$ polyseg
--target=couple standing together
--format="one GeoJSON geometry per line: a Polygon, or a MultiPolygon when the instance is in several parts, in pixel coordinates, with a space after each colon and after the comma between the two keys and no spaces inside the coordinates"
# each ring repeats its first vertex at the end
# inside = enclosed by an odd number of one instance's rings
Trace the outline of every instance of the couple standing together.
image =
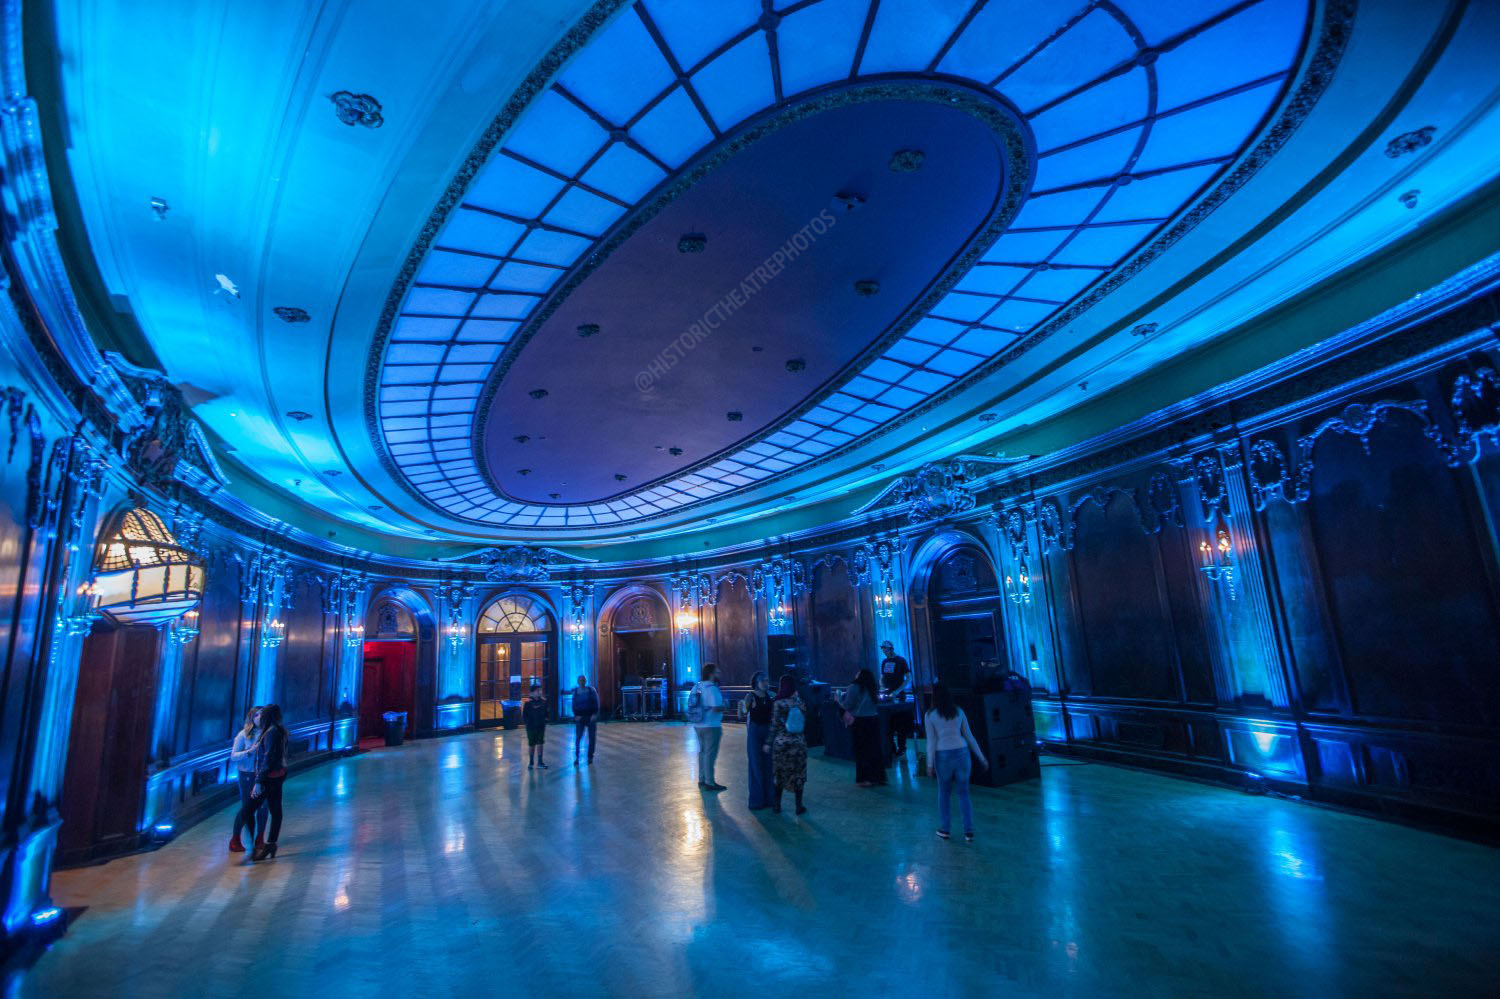
{"type": "MultiPolygon", "coordinates": [[[[797,693],[794,678],[783,674],[775,698],[770,694],[768,674],[756,672],[751,692],[745,700],[750,810],[769,808],[780,813],[783,792],[789,789],[794,793],[796,815],[807,812],[803,799],[807,770],[806,707],[797,693]]],[[[724,697],[716,682],[717,664],[709,663],[704,665],[702,677],[689,696],[687,718],[695,728],[699,746],[699,787],[718,792],[727,789],[716,781],[715,768],[722,737],[724,697]]]]}

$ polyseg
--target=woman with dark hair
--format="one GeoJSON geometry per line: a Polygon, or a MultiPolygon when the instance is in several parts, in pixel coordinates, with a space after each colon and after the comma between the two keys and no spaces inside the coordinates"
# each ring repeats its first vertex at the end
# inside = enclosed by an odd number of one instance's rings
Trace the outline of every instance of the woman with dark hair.
{"type": "Polygon", "coordinates": [[[926,736],[931,741],[932,759],[929,772],[939,780],[940,826],[936,835],[945,840],[950,837],[951,794],[954,788],[958,791],[967,842],[972,842],[974,837],[969,785],[971,770],[970,751],[978,757],[981,768],[988,769],[988,763],[968,724],[965,714],[956,704],[946,684],[937,681],[932,688],[933,708],[927,712],[924,723],[926,736]]]}
{"type": "Polygon", "coordinates": [[[803,800],[807,769],[807,748],[805,736],[806,707],[798,694],[794,678],[789,674],[784,674],[781,678],[774,706],[768,751],[772,754],[775,784],[772,806],[775,812],[780,813],[783,791],[789,788],[794,792],[796,813],[800,815],[806,812],[803,800]]]}
{"type": "Polygon", "coordinates": [[[872,671],[865,667],[859,671],[845,692],[841,703],[846,713],[845,722],[852,727],[853,752],[856,766],[856,783],[860,788],[886,784],[886,777],[880,735],[878,710],[879,698],[878,688],[872,671]]]}
{"type": "Polygon", "coordinates": [[[254,823],[251,818],[261,804],[251,795],[255,782],[255,756],[259,741],[259,716],[262,706],[256,705],[248,711],[241,729],[234,738],[229,759],[230,766],[236,772],[241,806],[236,812],[231,839],[228,848],[232,853],[244,853],[245,849],[240,835],[248,822],[254,832],[254,823]]]}
{"type": "Polygon", "coordinates": [[[287,771],[286,767],[288,734],[282,722],[282,713],[279,705],[271,704],[261,708],[261,723],[262,733],[256,753],[255,784],[252,790],[252,798],[263,801],[269,813],[269,831],[261,829],[262,819],[257,822],[257,846],[250,856],[253,862],[275,857],[282,820],[282,793],[287,771]]]}
{"type": "Polygon", "coordinates": [[[766,672],[760,671],[753,676],[751,692],[741,703],[746,719],[746,748],[749,780],[748,807],[752,810],[760,810],[772,805],[772,772],[768,742],[771,726],[774,699],[769,690],[769,679],[766,672]]]}

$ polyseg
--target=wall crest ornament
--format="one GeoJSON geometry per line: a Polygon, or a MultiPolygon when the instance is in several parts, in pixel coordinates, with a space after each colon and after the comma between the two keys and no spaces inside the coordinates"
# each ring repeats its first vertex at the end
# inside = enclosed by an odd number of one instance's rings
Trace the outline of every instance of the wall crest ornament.
{"type": "Polygon", "coordinates": [[[882,508],[907,506],[910,523],[918,523],[946,518],[970,511],[976,507],[974,493],[979,481],[994,472],[1024,460],[971,455],[961,455],[947,460],[927,463],[908,475],[899,477],[871,502],[860,508],[856,513],[882,508]]]}
{"type": "Polygon", "coordinates": [[[545,582],[555,567],[593,562],[593,560],[571,555],[551,548],[515,544],[479,549],[460,557],[454,561],[480,563],[485,566],[484,579],[491,582],[545,582]]]}
{"type": "Polygon", "coordinates": [[[142,484],[161,488],[176,480],[198,487],[228,485],[228,480],[215,459],[199,424],[190,415],[181,393],[161,372],[135,366],[114,351],[104,355],[145,413],[145,421],[127,433],[121,450],[127,468],[142,484]]]}
{"type": "Polygon", "coordinates": [[[1470,374],[1461,374],[1455,380],[1450,397],[1450,404],[1459,441],[1455,457],[1472,462],[1478,458],[1483,439],[1487,438],[1493,443],[1500,442],[1500,378],[1492,368],[1482,367],[1470,374]]]}

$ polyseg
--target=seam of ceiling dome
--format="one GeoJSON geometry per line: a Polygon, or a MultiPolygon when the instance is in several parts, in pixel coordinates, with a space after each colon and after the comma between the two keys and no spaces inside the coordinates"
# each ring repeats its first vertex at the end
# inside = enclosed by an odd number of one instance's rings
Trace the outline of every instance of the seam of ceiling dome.
{"type": "MultiPolygon", "coordinates": [[[[1159,113],[1163,117],[1277,81],[1278,93],[1233,154],[1213,159],[1220,168],[1175,209],[1119,261],[1061,305],[1061,310],[987,361],[982,362],[909,409],[831,449],[738,488],[748,490],[822,464],[906,424],[957,391],[1017,359],[1073,321],[1164,252],[1244,184],[1289,139],[1328,84],[1347,44],[1356,7],[1356,0],[1334,0],[1309,9],[1294,59],[1285,70],[1162,112],[1155,107],[1156,84],[1150,60],[1142,60],[1151,82],[1152,106],[1147,116],[1114,131],[1144,126],[1129,164],[1134,165],[1159,113]],[[1311,24],[1319,24],[1316,49],[1308,56],[1308,33],[1311,24]],[[1262,136],[1253,149],[1248,142],[1262,136]]],[[[393,323],[425,255],[441,229],[444,216],[459,204],[465,187],[531,99],[546,88],[556,71],[621,4],[599,3],[544,60],[507,104],[444,196],[410,252],[382,313],[366,381],[367,425],[383,468],[424,506],[457,521],[491,528],[513,526],[544,534],[589,527],[618,528],[680,514],[689,509],[727,496],[727,489],[699,499],[606,522],[545,524],[504,522],[458,513],[423,495],[391,459],[375,414],[379,374],[373,361],[383,354],[393,323]]],[[[1218,23],[1256,6],[1239,3],[1174,38],[1193,37],[1218,23]]],[[[1152,52],[1139,30],[1110,5],[1098,5],[1110,8],[1144,53],[1152,52]]],[[[668,478],[691,474],[693,469],[723,459],[721,454],[673,473],[668,478]]],[[[1069,92],[1029,112],[1030,118],[1072,97],[1069,92]]],[[[1054,39],[1047,39],[1011,67],[1020,66],[1054,39]]],[[[912,326],[923,317],[911,315],[896,325],[912,326]]],[[[1130,71],[1130,64],[1122,64],[1104,77],[1130,71]]],[[[715,51],[715,55],[737,43],[738,34],[715,51]]],[[[818,401],[811,400],[796,412],[816,408],[818,401]]],[[[679,169],[663,182],[672,183],[682,175],[679,169]]],[[[1100,83],[1097,79],[1074,90],[1081,91],[1100,83]]],[[[786,422],[768,425],[770,435],[786,422]]],[[[590,506],[595,504],[562,504],[562,508],[590,506]]],[[[471,511],[478,509],[475,501],[463,504],[471,511]]],[[[611,233],[607,232],[594,245],[597,249],[611,233]]],[[[655,483],[636,491],[651,491],[655,483]]]]}

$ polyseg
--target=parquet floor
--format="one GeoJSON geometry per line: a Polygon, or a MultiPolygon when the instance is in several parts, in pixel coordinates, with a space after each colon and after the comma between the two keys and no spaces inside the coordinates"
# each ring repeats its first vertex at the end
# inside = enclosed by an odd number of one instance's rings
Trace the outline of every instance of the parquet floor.
{"type": "Polygon", "coordinates": [[[1117,768],[1053,760],[1040,782],[975,792],[980,839],[973,845],[935,839],[935,787],[898,769],[886,789],[855,789],[850,764],[812,758],[805,818],[746,810],[743,729],[726,730],[719,777],[731,791],[707,796],[695,786],[693,735],[681,725],[601,725],[598,761],[583,773],[571,768],[568,732],[552,729],[552,770],[527,772],[522,732],[483,732],[378,751],[301,774],[287,784],[287,823],[279,858],[250,868],[223,853],[230,814],[196,826],[159,851],[56,875],[58,903],[89,908],[6,996],[264,997],[625,995],[630,996],[1262,996],[1493,995],[1500,978],[1500,851],[1359,817],[1117,768]]]}

